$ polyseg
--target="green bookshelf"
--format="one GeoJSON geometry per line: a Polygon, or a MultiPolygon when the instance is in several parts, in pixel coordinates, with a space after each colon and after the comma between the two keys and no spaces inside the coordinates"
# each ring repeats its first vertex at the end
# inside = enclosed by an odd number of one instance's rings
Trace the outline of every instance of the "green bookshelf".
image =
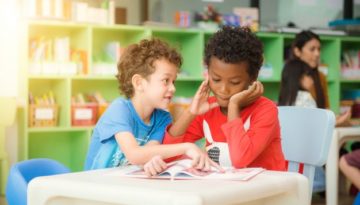
{"type": "MultiPolygon", "coordinates": [[[[204,67],[203,62],[205,44],[214,32],[192,29],[161,28],[121,25],[105,26],[69,23],[65,22],[43,22],[33,21],[28,24],[25,32],[27,45],[24,49],[25,62],[22,69],[24,74],[24,100],[30,92],[35,96],[40,96],[51,90],[54,94],[59,107],[58,125],[54,127],[29,127],[29,105],[18,111],[18,117],[20,121],[19,137],[19,160],[42,157],[55,159],[63,163],[74,171],[82,170],[93,126],[71,126],[71,97],[81,93],[92,93],[97,90],[107,101],[111,101],[120,96],[116,79],[114,75],[96,75],[92,73],[93,65],[100,60],[101,52],[109,42],[118,42],[122,48],[138,42],[142,39],[155,37],[165,40],[180,51],[184,61],[181,72],[176,82],[176,96],[192,97],[203,80],[204,67]],[[52,39],[60,37],[69,37],[71,49],[84,50],[87,54],[88,73],[76,75],[40,74],[29,73],[30,60],[28,50],[31,49],[28,45],[29,40],[36,38],[52,39]]],[[[352,49],[360,49],[360,37],[337,37],[321,36],[322,50],[321,61],[328,65],[328,83],[331,109],[338,113],[339,109],[339,102],[341,98],[341,92],[347,89],[360,88],[360,80],[351,80],[341,79],[340,72],[341,53],[345,50],[352,49]]],[[[260,32],[256,34],[264,45],[264,54],[265,62],[271,65],[273,69],[272,76],[265,78],[260,78],[265,87],[265,96],[277,102],[280,85],[281,73],[284,62],[284,48],[289,47],[294,38],[293,34],[266,33],[260,32]]]]}

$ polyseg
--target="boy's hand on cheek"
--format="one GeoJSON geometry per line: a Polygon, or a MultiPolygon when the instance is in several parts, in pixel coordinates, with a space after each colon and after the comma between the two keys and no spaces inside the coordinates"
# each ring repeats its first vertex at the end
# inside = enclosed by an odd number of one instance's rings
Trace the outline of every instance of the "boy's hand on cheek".
{"type": "Polygon", "coordinates": [[[263,95],[264,89],[262,83],[261,83],[258,81],[254,81],[249,87],[249,88],[238,93],[234,95],[230,98],[230,104],[236,105],[237,107],[242,108],[252,103],[256,100],[261,96],[263,95]]]}
{"type": "Polygon", "coordinates": [[[196,93],[190,106],[190,113],[194,115],[197,115],[202,114],[215,107],[219,105],[215,102],[210,104],[208,101],[208,100],[210,92],[210,88],[208,85],[208,79],[205,79],[205,81],[203,81],[196,93]]]}

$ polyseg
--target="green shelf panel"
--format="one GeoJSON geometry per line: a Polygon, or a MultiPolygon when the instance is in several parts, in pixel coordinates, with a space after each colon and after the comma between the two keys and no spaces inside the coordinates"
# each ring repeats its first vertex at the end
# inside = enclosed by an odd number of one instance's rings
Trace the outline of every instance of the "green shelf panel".
{"type": "Polygon", "coordinates": [[[330,81],[332,82],[328,82],[328,93],[329,97],[330,109],[334,111],[336,113],[340,112],[339,111],[340,93],[340,87],[338,82],[336,81],[330,81]]]}
{"type": "Polygon", "coordinates": [[[273,32],[257,32],[256,35],[257,37],[262,38],[277,38],[281,36],[277,33],[273,32]]]}
{"type": "Polygon", "coordinates": [[[263,82],[264,90],[264,96],[270,99],[275,102],[278,102],[278,99],[280,87],[280,82],[263,82]]]}
{"type": "Polygon", "coordinates": [[[329,37],[325,39],[326,38],[321,37],[321,62],[327,65],[328,67],[328,73],[327,78],[331,80],[337,79],[340,72],[339,67],[340,69],[340,62],[338,56],[340,56],[340,41],[336,38],[332,37],[332,38],[329,37]]]}
{"type": "Polygon", "coordinates": [[[258,78],[259,81],[263,83],[280,83],[280,79],[268,78],[258,78]]]}
{"type": "Polygon", "coordinates": [[[360,39],[359,37],[351,36],[344,36],[340,38],[342,42],[356,43],[360,43],[360,39]]]}
{"type": "Polygon", "coordinates": [[[30,80],[43,80],[41,79],[46,80],[64,80],[70,78],[70,76],[54,75],[29,75],[28,78],[30,80]]]}
{"type": "MultiPolygon", "coordinates": [[[[209,32],[204,32],[204,48],[205,48],[206,45],[209,40],[214,34],[216,32],[212,32],[208,31],[209,32]]],[[[206,49],[202,49],[204,50],[206,49]]]]}
{"type": "Polygon", "coordinates": [[[29,133],[29,139],[28,158],[49,158],[54,159],[64,164],[69,167],[73,171],[79,171],[83,170],[86,155],[89,143],[89,138],[90,132],[86,131],[71,131],[65,132],[47,132],[29,133]]]}
{"type": "Polygon", "coordinates": [[[75,96],[80,93],[84,94],[84,95],[88,94],[92,94],[95,92],[100,92],[103,97],[108,101],[110,102],[116,98],[120,96],[120,92],[118,88],[118,83],[116,79],[114,78],[113,80],[107,79],[98,79],[95,81],[90,78],[91,79],[73,79],[71,85],[72,83],[71,90],[71,96],[75,96]]]}
{"type": "Polygon", "coordinates": [[[116,80],[116,76],[114,75],[80,75],[82,76],[78,75],[80,76],[72,76],[71,79],[78,80],[96,80],[94,81],[101,80],[108,80],[112,81],[116,80]]]}
{"type": "Polygon", "coordinates": [[[339,81],[343,84],[344,83],[348,84],[349,82],[350,84],[355,83],[360,84],[360,79],[342,79],[339,81]]]}
{"type": "Polygon", "coordinates": [[[184,76],[178,75],[176,82],[177,81],[204,81],[204,78],[202,77],[194,77],[184,76]]]}
{"type": "Polygon", "coordinates": [[[55,102],[59,105],[59,109],[58,114],[59,112],[58,121],[58,126],[63,127],[69,126],[70,124],[70,120],[69,122],[70,116],[70,105],[69,107],[70,98],[69,94],[70,90],[69,80],[65,79],[30,79],[29,82],[29,90],[34,98],[36,97],[41,98],[44,94],[48,94],[50,91],[54,93],[55,102]]]}
{"type": "Polygon", "coordinates": [[[112,27],[106,26],[97,26],[93,28],[92,33],[92,57],[99,58],[100,61],[104,61],[101,58],[105,49],[107,44],[111,42],[118,42],[121,48],[124,48],[132,44],[140,42],[140,40],[150,38],[150,32],[142,27],[128,26],[122,25],[124,26],[116,26],[112,27]]]}
{"type": "Polygon", "coordinates": [[[184,97],[193,97],[195,94],[202,81],[176,81],[175,84],[176,89],[175,96],[184,97]]]}
{"type": "Polygon", "coordinates": [[[176,29],[176,30],[152,30],[152,36],[160,39],[164,40],[177,49],[181,54],[183,58],[183,64],[181,68],[181,72],[188,76],[197,77],[201,77],[203,72],[203,63],[202,65],[203,54],[202,56],[204,42],[202,33],[198,32],[190,31],[182,32],[176,29]]]}
{"type": "Polygon", "coordinates": [[[273,75],[272,79],[279,80],[280,80],[281,72],[283,65],[283,57],[282,53],[283,49],[283,42],[281,37],[277,36],[268,35],[266,36],[259,36],[259,39],[262,41],[264,49],[264,63],[269,64],[273,67],[273,75]]]}
{"type": "Polygon", "coordinates": [[[90,131],[94,128],[92,127],[31,127],[33,128],[28,128],[28,132],[31,133],[39,133],[48,132],[46,133],[53,132],[61,132],[78,131],[90,131]]]}

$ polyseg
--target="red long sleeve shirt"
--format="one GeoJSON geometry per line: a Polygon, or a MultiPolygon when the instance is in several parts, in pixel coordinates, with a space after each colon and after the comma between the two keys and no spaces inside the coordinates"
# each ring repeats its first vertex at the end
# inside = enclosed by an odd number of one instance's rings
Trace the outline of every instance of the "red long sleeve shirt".
{"type": "MultiPolygon", "coordinates": [[[[203,123],[204,119],[208,123],[212,137],[214,142],[224,142],[228,144],[229,153],[232,166],[237,168],[250,167],[262,167],[269,170],[276,170],[285,171],[285,160],[283,154],[281,145],[280,130],[278,118],[278,111],[276,105],[271,101],[265,97],[261,97],[250,105],[242,109],[240,113],[240,117],[229,122],[227,120],[227,116],[222,113],[219,107],[213,108],[206,113],[198,116],[192,121],[184,135],[176,137],[171,136],[167,131],[163,143],[170,144],[184,142],[194,142],[204,137],[203,123]],[[244,122],[249,119],[249,127],[244,126],[244,122]]],[[[217,101],[214,97],[210,97],[209,102],[217,101]]],[[[207,139],[206,146],[211,145],[207,139]]]]}

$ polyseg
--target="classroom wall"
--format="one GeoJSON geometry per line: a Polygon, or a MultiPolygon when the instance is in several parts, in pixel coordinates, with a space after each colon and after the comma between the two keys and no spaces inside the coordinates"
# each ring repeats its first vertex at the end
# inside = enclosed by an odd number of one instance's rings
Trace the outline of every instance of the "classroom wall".
{"type": "MultiPolygon", "coordinates": [[[[19,40],[21,31],[21,27],[19,22],[21,22],[20,13],[17,9],[20,4],[19,0],[10,1],[0,0],[0,29],[1,27],[0,37],[0,97],[17,99],[19,107],[22,103],[21,98],[21,93],[24,83],[21,79],[21,74],[19,70],[21,66],[20,55],[20,44],[19,40]]],[[[11,125],[4,127],[5,131],[5,144],[0,144],[1,150],[4,147],[9,156],[10,163],[17,161],[17,135],[18,137],[16,119],[15,122],[6,122],[11,124],[11,125]]],[[[4,118],[3,114],[9,110],[3,110],[6,108],[0,107],[0,116],[4,118]]],[[[0,133],[1,136],[4,133],[0,133]]]]}
{"type": "MultiPolygon", "coordinates": [[[[261,7],[260,21],[261,25],[270,25],[285,26],[290,20],[301,28],[316,27],[327,27],[329,21],[342,18],[343,14],[342,15],[343,0],[266,0],[260,0],[260,9],[261,7]]],[[[184,1],[170,0],[149,0],[149,16],[151,20],[157,21],[161,21],[169,23],[173,23],[173,12],[177,10],[200,11],[207,5],[211,3],[213,5],[222,13],[230,13],[233,7],[246,7],[250,6],[249,0],[223,0],[223,3],[206,2],[198,0],[187,0],[192,2],[190,3],[184,3],[184,1]]],[[[354,0],[355,5],[354,10],[354,17],[360,16],[360,0],[354,0]]]]}

